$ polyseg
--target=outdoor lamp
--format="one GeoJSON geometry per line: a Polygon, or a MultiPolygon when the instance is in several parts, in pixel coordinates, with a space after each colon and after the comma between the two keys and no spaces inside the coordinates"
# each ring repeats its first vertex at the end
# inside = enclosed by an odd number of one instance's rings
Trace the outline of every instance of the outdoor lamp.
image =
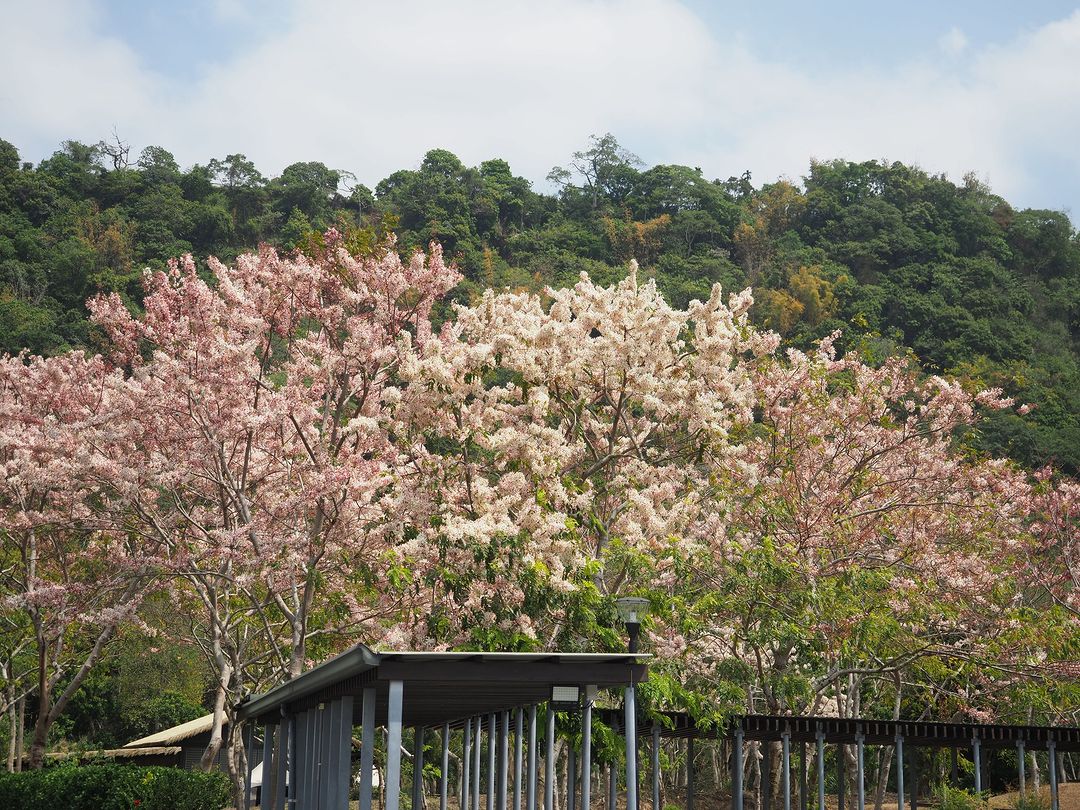
{"type": "Polygon", "coordinates": [[[648,614],[650,604],[648,599],[640,597],[621,597],[615,601],[618,618],[625,624],[629,636],[628,651],[632,653],[638,652],[638,642],[641,623],[648,614]]]}
{"type": "Polygon", "coordinates": [[[551,708],[555,711],[573,711],[579,709],[580,699],[580,687],[575,685],[553,685],[551,689],[550,702],[551,708]]]}

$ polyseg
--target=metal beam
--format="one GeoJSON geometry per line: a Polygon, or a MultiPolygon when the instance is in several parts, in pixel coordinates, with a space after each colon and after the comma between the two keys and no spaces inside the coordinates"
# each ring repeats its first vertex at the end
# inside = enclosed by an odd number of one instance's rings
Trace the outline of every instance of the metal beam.
{"type": "Polygon", "coordinates": [[[262,783],[260,790],[260,805],[272,806],[270,798],[273,791],[274,755],[273,756],[274,740],[277,726],[268,723],[264,725],[263,738],[262,783]]]}
{"type": "Polygon", "coordinates": [[[976,794],[982,794],[982,778],[981,755],[981,742],[978,736],[974,735],[971,741],[974,770],[974,786],[976,794]]]}
{"type": "MultiPolygon", "coordinates": [[[[825,749],[824,732],[820,727],[816,734],[816,753],[818,804],[819,810],[826,810],[825,797],[825,749]]],[[[898,810],[903,810],[902,806],[898,810]]]]}
{"type": "Polygon", "coordinates": [[[376,690],[370,687],[364,689],[362,695],[362,719],[360,770],[359,810],[371,810],[372,803],[375,731],[376,690]]]}
{"type": "Polygon", "coordinates": [[[1059,810],[1059,796],[1057,767],[1056,756],[1056,746],[1054,741],[1050,740],[1047,745],[1048,753],[1048,766],[1050,786],[1051,804],[1051,810],[1059,810]]]}
{"type": "Polygon", "coordinates": [[[537,746],[537,705],[532,703],[529,707],[528,718],[528,740],[526,788],[526,810],[536,810],[537,774],[538,753],[537,746]]]}
{"type": "Polygon", "coordinates": [[[544,795],[544,810],[554,810],[554,761],[555,739],[555,714],[549,703],[547,710],[546,723],[546,740],[544,795]]]}
{"type": "Polygon", "coordinates": [[[460,776],[460,810],[467,810],[470,806],[471,770],[472,734],[473,723],[471,718],[466,720],[463,731],[462,758],[462,768],[460,776]]]}
{"type": "Polygon", "coordinates": [[[741,728],[737,728],[734,735],[732,777],[733,775],[732,790],[732,810],[743,810],[743,732],[741,728]]]}
{"type": "Polygon", "coordinates": [[[497,727],[497,714],[493,712],[489,714],[487,740],[488,738],[487,775],[487,791],[486,802],[487,810],[495,810],[496,790],[496,758],[498,734],[497,727]]]}
{"type": "Polygon", "coordinates": [[[351,769],[351,759],[354,700],[353,695],[347,695],[338,699],[338,720],[331,763],[331,767],[337,775],[336,780],[337,792],[333,794],[330,806],[331,810],[348,810],[353,781],[351,769]]]}
{"type": "Polygon", "coordinates": [[[449,723],[444,723],[441,736],[442,748],[442,753],[440,767],[440,810],[447,810],[448,806],[448,782],[449,760],[449,748],[450,732],[449,723]]]}
{"type": "Polygon", "coordinates": [[[896,771],[897,796],[898,810],[904,810],[904,740],[903,736],[898,734],[895,740],[895,750],[897,773],[896,771]]]}
{"type": "Polygon", "coordinates": [[[864,759],[865,750],[864,737],[861,731],[856,734],[857,760],[857,777],[856,781],[857,797],[857,810],[865,810],[865,782],[864,759]]]}
{"type": "Polygon", "coordinates": [[[395,680],[389,683],[387,718],[387,756],[385,798],[384,810],[400,810],[400,792],[403,694],[403,681],[395,680]]]}
{"type": "Polygon", "coordinates": [[[624,723],[626,755],[627,810],[638,810],[637,783],[637,742],[636,719],[636,693],[633,678],[630,685],[625,688],[624,695],[624,710],[625,718],[624,723]]]}
{"type": "Polygon", "coordinates": [[[499,719],[499,734],[497,783],[496,787],[497,797],[496,803],[498,810],[507,810],[508,778],[509,736],[509,725],[510,721],[509,712],[504,710],[499,719]]]}
{"type": "Polygon", "coordinates": [[[472,788],[472,810],[479,810],[480,804],[481,774],[482,732],[482,728],[483,722],[481,716],[476,716],[473,722],[473,759],[472,788]]]}
{"type": "Polygon", "coordinates": [[[783,810],[791,810],[790,758],[790,732],[785,730],[782,734],[781,739],[782,745],[781,768],[781,788],[783,796],[783,810]]]}
{"type": "Polygon", "coordinates": [[[592,745],[592,700],[590,696],[596,689],[587,686],[585,703],[583,708],[582,723],[581,780],[581,810],[590,810],[591,801],[592,745]]]}
{"type": "Polygon", "coordinates": [[[270,805],[270,810],[279,810],[286,806],[289,765],[292,756],[290,749],[293,736],[291,732],[292,718],[283,716],[278,725],[277,729],[276,752],[275,756],[276,766],[276,774],[274,790],[274,804],[270,805]]]}
{"type": "Polygon", "coordinates": [[[1025,744],[1024,740],[1017,740],[1016,744],[1017,750],[1018,775],[1019,781],[1019,791],[1021,798],[1026,798],[1025,744]]]}
{"type": "Polygon", "coordinates": [[[512,810],[521,810],[522,786],[524,757],[523,742],[524,720],[524,708],[518,707],[515,712],[515,743],[514,766],[514,789],[512,803],[512,810]]]}

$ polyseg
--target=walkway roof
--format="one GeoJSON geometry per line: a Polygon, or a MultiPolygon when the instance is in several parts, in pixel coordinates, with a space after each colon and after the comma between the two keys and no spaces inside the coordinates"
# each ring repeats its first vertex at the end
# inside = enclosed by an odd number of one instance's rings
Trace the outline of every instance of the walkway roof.
{"type": "MultiPolygon", "coordinates": [[[[403,720],[405,725],[433,726],[458,723],[469,717],[548,700],[552,685],[620,687],[647,679],[647,653],[557,653],[443,652],[376,652],[360,644],[263,694],[248,699],[239,706],[239,718],[273,723],[284,713],[294,713],[344,695],[360,695],[366,686],[376,689],[376,717],[385,718],[389,683],[398,679],[404,683],[403,720]]],[[[360,701],[355,702],[354,722],[359,722],[360,701]]]]}
{"type": "MultiPolygon", "coordinates": [[[[1053,741],[1058,751],[1080,751],[1080,727],[953,723],[903,720],[884,720],[804,716],[746,715],[733,718],[730,724],[720,729],[698,726],[688,714],[680,712],[663,712],[637,722],[638,736],[651,736],[654,725],[659,726],[663,737],[729,738],[736,729],[742,729],[745,740],[779,741],[786,730],[792,742],[815,742],[818,730],[822,730],[827,744],[850,744],[856,742],[856,735],[862,732],[866,745],[891,745],[899,733],[910,746],[946,748],[970,746],[976,736],[984,748],[1014,747],[1021,739],[1027,748],[1045,750],[1049,741],[1053,741]]],[[[614,710],[601,710],[598,718],[618,730],[622,728],[622,713],[614,710]]]]}

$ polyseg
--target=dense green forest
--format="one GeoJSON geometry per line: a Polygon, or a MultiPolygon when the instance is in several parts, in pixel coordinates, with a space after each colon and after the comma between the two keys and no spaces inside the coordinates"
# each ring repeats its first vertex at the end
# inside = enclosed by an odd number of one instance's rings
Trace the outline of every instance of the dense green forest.
{"type": "Polygon", "coordinates": [[[386,232],[395,232],[403,251],[438,240],[466,276],[455,296],[468,301],[486,287],[536,288],[573,283],[582,271],[601,281],[616,279],[634,258],[674,304],[707,297],[711,284],[755,288],[755,318],[799,346],[841,329],[844,345],[873,360],[910,350],[929,371],[945,371],[980,385],[995,385],[1035,407],[1027,417],[1004,411],[991,417],[978,440],[983,448],[1035,466],[1050,462],[1071,473],[1080,471],[1080,240],[1065,213],[1015,208],[970,175],[960,184],[901,163],[814,162],[800,183],[783,180],[756,186],[748,173],[711,181],[698,168],[676,165],[645,166],[608,134],[594,138],[547,177],[554,194],[539,192],[500,158],[469,168],[447,150],[433,149],[416,168],[399,170],[370,188],[320,162],[298,162],[269,179],[241,153],[182,169],[165,147],[149,146],[136,157],[121,140],[90,145],[69,141],[40,164],[23,163],[15,146],[0,140],[0,351],[47,353],[94,344],[84,303],[94,292],[116,290],[137,306],[143,269],[184,253],[228,259],[263,242],[288,250],[307,247],[330,225],[341,229],[356,250],[371,249],[386,232]]]}

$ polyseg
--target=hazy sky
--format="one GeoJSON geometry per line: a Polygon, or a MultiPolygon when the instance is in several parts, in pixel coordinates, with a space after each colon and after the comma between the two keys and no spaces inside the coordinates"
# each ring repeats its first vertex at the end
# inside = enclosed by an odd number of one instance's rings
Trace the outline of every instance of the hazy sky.
{"type": "Polygon", "coordinates": [[[372,184],[397,168],[415,167],[429,148],[448,148],[470,165],[497,156],[542,187],[547,171],[584,145],[590,133],[610,132],[648,164],[671,162],[700,166],[709,178],[752,172],[756,182],[805,175],[810,158],[897,159],[958,179],[971,170],[1016,205],[1080,211],[1080,12],[1075,4],[1045,0],[908,0],[901,2],[707,2],[703,0],[352,0],[0,0],[0,134],[36,163],[68,138],[94,143],[115,131],[137,151],[148,144],[165,146],[183,166],[240,151],[271,176],[293,161],[318,160],[372,184]]]}

